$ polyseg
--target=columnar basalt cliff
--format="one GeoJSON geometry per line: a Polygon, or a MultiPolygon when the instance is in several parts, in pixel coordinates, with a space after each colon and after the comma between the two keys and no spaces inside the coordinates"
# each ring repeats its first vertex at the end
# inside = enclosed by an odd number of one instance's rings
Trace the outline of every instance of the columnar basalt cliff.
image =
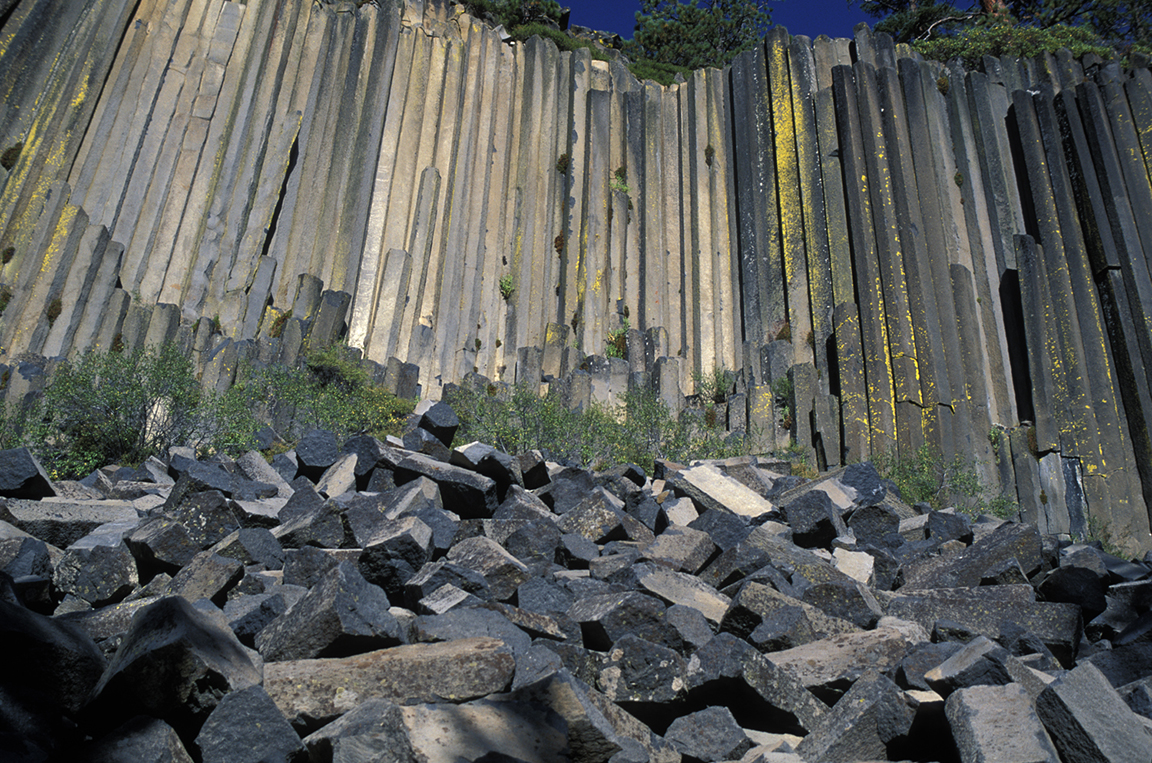
{"type": "Polygon", "coordinates": [[[1151,548],[1152,284],[1146,253],[1152,251],[1152,72],[1063,56],[1031,61],[986,59],[981,73],[929,63],[861,26],[854,41],[791,37],[781,28],[726,70],[705,70],[670,88],[635,80],[626,69],[534,39],[513,45],[443,0],[396,2],[105,0],[60,4],[39,0],[4,0],[0,38],[0,245],[5,303],[0,328],[10,402],[34,386],[19,365],[31,354],[49,357],[174,339],[186,343],[219,388],[244,358],[293,360],[303,343],[343,337],[372,361],[417,364],[426,397],[472,372],[509,381],[539,376],[542,355],[522,348],[575,348],[553,363],[603,353],[609,333],[627,328],[636,347],[644,330],[650,347],[603,365],[610,380],[655,375],[665,390],[691,391],[693,374],[721,367],[741,372],[727,410],[734,428],[750,427],[767,449],[793,438],[816,464],[831,465],[931,447],[970,459],[1044,532],[1083,533],[1092,517],[1129,551],[1151,548]],[[788,417],[775,410],[775,397],[790,388],[788,417]]]}

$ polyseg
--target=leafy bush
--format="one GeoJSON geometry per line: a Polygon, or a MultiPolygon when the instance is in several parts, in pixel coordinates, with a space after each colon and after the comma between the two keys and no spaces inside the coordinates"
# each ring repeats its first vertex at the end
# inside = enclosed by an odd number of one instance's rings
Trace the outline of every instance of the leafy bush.
{"type": "Polygon", "coordinates": [[[652,80],[666,87],[673,84],[676,80],[677,74],[682,74],[687,81],[694,70],[689,67],[655,61],[649,59],[641,58],[631,62],[628,66],[630,72],[639,80],[652,80]]]}
{"type": "Polygon", "coordinates": [[[499,279],[499,288],[501,296],[506,302],[511,299],[515,292],[515,280],[511,274],[506,274],[499,279]]]}
{"type": "Polygon", "coordinates": [[[909,504],[928,503],[935,511],[950,505],[973,516],[986,513],[1002,518],[1011,518],[1018,514],[1019,506],[1005,497],[993,494],[993,490],[982,483],[972,463],[959,456],[947,463],[938,451],[924,444],[913,456],[882,454],[872,459],[879,473],[896,484],[904,501],[909,504]]]}
{"type": "Polygon", "coordinates": [[[203,452],[238,453],[256,447],[255,432],[270,422],[291,438],[313,428],[326,428],[344,436],[365,432],[381,438],[400,433],[415,401],[399,399],[370,381],[367,373],[348,357],[344,347],[331,348],[311,354],[303,369],[280,366],[242,370],[238,382],[223,395],[203,394],[188,357],[172,344],[131,352],[88,352],[75,361],[63,362],[52,374],[41,398],[30,406],[0,412],[0,447],[30,446],[54,480],[80,478],[109,463],[135,464],[174,445],[193,445],[203,452]]]}
{"type": "Polygon", "coordinates": [[[634,39],[625,44],[625,53],[636,60],[642,59],[694,69],[705,67],[724,67],[739,53],[752,47],[767,33],[771,23],[768,0],[642,0],[641,9],[635,16],[634,39]]]}
{"type": "Polygon", "coordinates": [[[213,403],[211,448],[231,453],[241,452],[255,447],[255,432],[268,422],[285,436],[294,438],[314,428],[331,430],[341,437],[364,433],[380,438],[402,434],[404,422],[413,409],[415,401],[398,398],[370,381],[368,373],[348,356],[348,349],[340,344],[309,354],[303,370],[277,365],[256,369],[247,369],[230,389],[213,403]]]}
{"type": "Polygon", "coordinates": [[[1113,52],[1091,29],[1060,24],[1045,28],[1006,23],[995,23],[967,27],[950,36],[914,41],[913,46],[927,58],[943,61],[959,58],[969,70],[977,68],[985,55],[1030,58],[1067,48],[1076,58],[1091,52],[1108,59],[1113,52]]]}
{"type": "Polygon", "coordinates": [[[627,344],[627,334],[630,329],[630,323],[628,318],[624,318],[621,327],[618,329],[608,331],[606,337],[605,355],[609,358],[613,358],[622,359],[626,358],[627,344]]]}
{"type": "Polygon", "coordinates": [[[28,413],[24,436],[53,478],[73,478],[83,476],[100,466],[112,463],[136,463],[173,445],[196,440],[204,429],[200,391],[189,360],[174,344],[155,349],[140,350],[130,353],[90,352],[57,368],[39,403],[28,413]]]}
{"type": "Polygon", "coordinates": [[[693,377],[697,392],[707,403],[722,404],[727,401],[727,397],[735,382],[734,374],[720,366],[716,366],[710,373],[694,372],[693,377]]]}
{"type": "Polygon", "coordinates": [[[651,391],[629,391],[615,408],[594,404],[584,411],[570,411],[555,390],[541,397],[530,384],[501,389],[493,385],[483,389],[457,388],[447,399],[461,419],[461,437],[467,440],[479,440],[513,454],[538,448],[550,460],[596,470],[618,463],[638,463],[651,473],[657,457],[683,462],[699,458],[720,458],[747,453],[749,448],[743,439],[733,439],[718,425],[710,426],[700,417],[688,412],[678,418],[673,417],[667,406],[651,391]]]}

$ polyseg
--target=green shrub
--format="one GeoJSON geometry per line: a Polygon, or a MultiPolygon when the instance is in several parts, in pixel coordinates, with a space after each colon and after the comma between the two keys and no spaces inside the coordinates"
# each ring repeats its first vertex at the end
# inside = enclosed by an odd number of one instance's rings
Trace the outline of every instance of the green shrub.
{"type": "Polygon", "coordinates": [[[172,344],[129,353],[89,352],[74,361],[64,362],[56,370],[29,419],[25,434],[46,469],[56,479],[83,477],[99,466],[114,463],[138,463],[172,445],[196,440],[203,429],[200,388],[187,357],[172,344]]]}
{"type": "Polygon", "coordinates": [[[625,166],[621,166],[616,169],[610,182],[610,186],[611,190],[627,195],[631,192],[627,182],[627,170],[625,166]]]}
{"type": "Polygon", "coordinates": [[[627,334],[630,329],[630,323],[628,318],[624,318],[619,329],[607,331],[605,353],[606,357],[610,358],[625,359],[627,354],[627,334]]]}
{"type": "Polygon", "coordinates": [[[690,78],[694,70],[688,67],[654,61],[649,59],[638,59],[628,65],[629,71],[639,80],[652,80],[666,87],[675,83],[677,74],[683,75],[686,80],[690,78]]]}
{"type": "Polygon", "coordinates": [[[573,37],[562,31],[543,23],[528,23],[507,28],[508,33],[516,40],[523,41],[535,35],[552,42],[562,51],[575,51],[586,48],[590,51],[591,59],[596,60],[607,61],[611,60],[610,56],[592,42],[573,37]]]}
{"type": "Polygon", "coordinates": [[[912,456],[882,454],[872,459],[879,473],[896,484],[904,501],[909,504],[926,503],[936,510],[952,505],[959,510],[973,516],[986,513],[1002,518],[1015,517],[1019,512],[1019,505],[1004,496],[995,494],[992,488],[983,484],[976,472],[974,464],[960,456],[947,463],[938,451],[925,444],[912,456]]]}
{"type": "Polygon", "coordinates": [[[515,282],[513,276],[510,274],[506,274],[499,279],[499,288],[502,298],[506,301],[510,300],[515,292],[515,282]]]}
{"type": "Polygon", "coordinates": [[[698,458],[722,458],[749,452],[747,442],[741,438],[731,438],[719,424],[709,425],[702,417],[687,411],[678,418],[673,417],[665,404],[652,391],[629,391],[615,408],[594,404],[584,411],[569,411],[555,390],[541,397],[531,385],[519,385],[503,391],[493,387],[482,389],[457,388],[447,399],[461,419],[461,437],[466,440],[479,440],[513,454],[539,448],[550,460],[596,470],[620,463],[638,463],[651,473],[656,458],[665,458],[685,463],[698,458]]]}
{"type": "Polygon", "coordinates": [[[1046,28],[1010,23],[989,23],[967,27],[949,36],[941,36],[926,40],[917,40],[912,43],[914,48],[927,58],[945,62],[959,58],[967,69],[978,69],[984,56],[1032,58],[1067,48],[1075,58],[1092,52],[1106,59],[1113,56],[1113,52],[1089,27],[1060,24],[1046,28]]]}
{"type": "Polygon", "coordinates": [[[297,369],[276,365],[255,369],[245,369],[233,386],[213,402],[212,420],[215,426],[209,441],[212,448],[230,453],[243,452],[255,446],[254,433],[267,422],[290,440],[316,428],[332,431],[340,438],[363,433],[382,439],[389,435],[402,435],[405,420],[414,408],[415,401],[398,398],[372,382],[367,372],[349,356],[347,348],[342,345],[334,345],[323,350],[310,353],[303,368],[297,369]]]}
{"type": "Polygon", "coordinates": [[[735,375],[721,366],[716,366],[710,373],[694,372],[693,377],[697,392],[707,403],[722,404],[727,401],[727,397],[735,382],[735,375]]]}

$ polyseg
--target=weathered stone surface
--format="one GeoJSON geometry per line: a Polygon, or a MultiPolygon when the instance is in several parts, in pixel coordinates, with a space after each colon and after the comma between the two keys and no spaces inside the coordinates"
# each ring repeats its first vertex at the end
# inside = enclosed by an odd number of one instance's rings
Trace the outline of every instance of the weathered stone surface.
{"type": "Polygon", "coordinates": [[[665,734],[665,739],[683,755],[692,759],[703,761],[715,761],[738,760],[753,747],[753,743],[737,723],[727,708],[712,707],[680,717],[673,721],[665,734]]]}
{"type": "Polygon", "coordinates": [[[700,465],[672,473],[668,480],[669,487],[682,492],[694,501],[701,511],[712,509],[750,517],[757,517],[772,512],[774,508],[773,504],[741,483],[728,477],[715,467],[708,464],[700,465]]]}
{"type": "Polygon", "coordinates": [[[704,566],[718,549],[706,532],[683,526],[673,526],[658,535],[654,541],[642,547],[641,551],[646,558],[664,566],[693,575],[704,566]]]}
{"type": "Polygon", "coordinates": [[[91,723],[117,723],[140,713],[166,720],[183,735],[197,730],[225,694],[258,684],[261,679],[261,660],[240,643],[225,624],[198,610],[181,597],[166,597],[138,611],[115,656],[93,690],[86,712],[91,723]]]}
{"type": "Polygon", "coordinates": [[[283,761],[287,763],[303,763],[309,756],[299,737],[285,719],[276,705],[261,686],[257,685],[225,695],[206,720],[195,740],[203,763],[260,763],[264,761],[283,761]]]}
{"type": "Polygon", "coordinates": [[[222,604],[228,591],[240,581],[244,574],[244,568],[240,561],[208,552],[203,552],[195,557],[175,575],[165,588],[164,595],[180,596],[193,602],[203,598],[210,599],[218,604],[222,604]]]}
{"type": "Polygon", "coordinates": [[[1036,713],[1031,696],[1018,684],[1010,683],[1002,686],[974,686],[954,692],[946,702],[946,713],[962,763],[990,763],[997,760],[1006,763],[1057,763],[1060,759],[1036,713]]]}
{"type": "Polygon", "coordinates": [[[127,721],[97,741],[83,748],[78,754],[78,760],[84,763],[119,763],[130,760],[142,763],[192,763],[193,759],[185,747],[176,731],[164,721],[144,716],[138,716],[127,721]]]}
{"type": "Polygon", "coordinates": [[[978,586],[985,573],[1010,559],[1016,559],[1025,575],[1031,575],[1039,570],[1044,561],[1041,551],[1040,535],[1034,526],[1007,523],[978,540],[968,549],[957,554],[926,559],[909,566],[905,569],[905,587],[911,589],[932,588],[967,587],[978,586]]]}
{"type": "Polygon", "coordinates": [[[440,643],[407,645],[340,658],[276,662],[265,665],[265,689],[295,729],[313,729],[352,709],[367,699],[382,698],[404,703],[419,702],[462,702],[505,690],[511,684],[516,661],[499,640],[484,638],[469,638],[440,643]]]}
{"type": "Polygon", "coordinates": [[[492,598],[498,601],[508,600],[514,595],[516,590],[529,576],[529,571],[526,565],[489,538],[481,537],[472,537],[454,544],[447,557],[449,561],[483,576],[492,598]]]}
{"type": "Polygon", "coordinates": [[[466,469],[440,462],[420,454],[413,454],[405,457],[396,466],[395,475],[398,486],[422,476],[430,479],[439,486],[444,508],[463,518],[484,518],[492,516],[499,504],[498,494],[494,480],[466,469]]]}
{"type": "Polygon", "coordinates": [[[946,620],[960,623],[992,639],[1000,638],[1005,623],[1014,623],[1037,636],[1051,652],[1066,665],[1071,663],[1079,644],[1082,631],[1082,622],[1079,608],[1072,604],[1049,603],[987,595],[999,589],[1017,588],[1014,586],[985,586],[966,594],[961,590],[947,589],[935,592],[914,593],[898,596],[889,604],[888,613],[892,616],[916,622],[930,630],[937,621],[946,620]]]}
{"type": "Polygon", "coordinates": [[[389,611],[390,603],[382,590],[366,581],[353,564],[344,561],[327,572],[313,588],[287,611],[263,629],[256,638],[256,645],[265,661],[276,662],[324,657],[340,657],[400,643],[400,627],[389,611]]]}
{"type": "Polygon", "coordinates": [[[765,655],[774,665],[791,670],[805,687],[811,690],[835,691],[856,680],[867,671],[872,670],[886,673],[896,667],[907,653],[909,644],[905,636],[893,627],[881,627],[871,631],[846,633],[786,650],[765,655]]]}
{"type": "Polygon", "coordinates": [[[812,732],[797,746],[797,751],[804,759],[827,761],[852,761],[881,760],[887,758],[887,745],[907,734],[915,717],[915,712],[908,704],[899,688],[890,680],[876,672],[869,672],[859,678],[812,732]]]}
{"type": "Polygon", "coordinates": [[[418,426],[432,434],[446,446],[450,448],[460,423],[455,413],[450,406],[444,403],[428,400],[420,402],[414,411],[414,415],[419,417],[418,426]]]}
{"type": "Polygon", "coordinates": [[[320,729],[309,735],[303,740],[314,763],[330,763],[348,760],[392,760],[398,763],[416,763],[417,759],[410,743],[399,706],[385,699],[377,698],[367,700],[320,729]]]}
{"type": "Polygon", "coordinates": [[[12,449],[0,450],[0,497],[35,500],[56,495],[50,478],[30,451],[26,447],[12,449]]]}
{"type": "Polygon", "coordinates": [[[341,450],[334,434],[324,430],[312,430],[304,435],[297,443],[295,451],[299,474],[308,477],[313,483],[318,482],[325,470],[332,466],[341,455],[341,450]]]}
{"type": "Polygon", "coordinates": [[[63,549],[87,535],[101,525],[117,522],[130,522],[139,519],[139,514],[130,502],[122,501],[78,501],[63,499],[30,500],[8,499],[0,510],[0,518],[38,539],[53,546],[63,549]]]}
{"type": "Polygon", "coordinates": [[[690,607],[698,611],[711,623],[719,625],[732,602],[729,598],[702,582],[695,576],[652,565],[647,565],[637,569],[636,575],[640,586],[650,593],[660,598],[669,604],[690,607]]]}
{"type": "Polygon", "coordinates": [[[1066,763],[1079,763],[1083,761],[1141,761],[1147,758],[1150,738],[1144,726],[1114,690],[1100,671],[1094,665],[1084,664],[1066,673],[1048,686],[1036,700],[1036,711],[1066,763]]]}
{"type": "Polygon", "coordinates": [[[122,541],[114,545],[95,545],[89,548],[71,547],[56,566],[52,574],[54,586],[60,591],[77,597],[95,606],[102,606],[125,598],[139,582],[135,560],[126,545],[122,541]]]}
{"type": "Polygon", "coordinates": [[[685,662],[681,656],[671,649],[631,635],[626,635],[616,640],[607,654],[597,682],[597,688],[612,701],[626,703],[670,703],[682,696],[685,688],[685,662]]]}

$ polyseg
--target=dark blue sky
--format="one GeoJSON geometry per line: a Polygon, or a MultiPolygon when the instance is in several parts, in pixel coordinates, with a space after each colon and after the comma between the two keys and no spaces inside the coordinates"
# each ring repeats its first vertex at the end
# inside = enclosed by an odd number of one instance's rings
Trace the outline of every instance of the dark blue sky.
{"type": "MultiPolygon", "coordinates": [[[[847,0],[781,0],[772,4],[772,17],[774,22],[785,27],[793,34],[802,34],[813,38],[820,34],[826,34],[832,37],[851,37],[853,27],[861,21],[870,21],[859,9],[857,5],[848,6],[847,0]]],[[[561,4],[571,8],[571,23],[605,31],[616,32],[626,39],[631,39],[634,22],[634,14],[640,7],[640,0],[561,0],[561,4]]]]}

